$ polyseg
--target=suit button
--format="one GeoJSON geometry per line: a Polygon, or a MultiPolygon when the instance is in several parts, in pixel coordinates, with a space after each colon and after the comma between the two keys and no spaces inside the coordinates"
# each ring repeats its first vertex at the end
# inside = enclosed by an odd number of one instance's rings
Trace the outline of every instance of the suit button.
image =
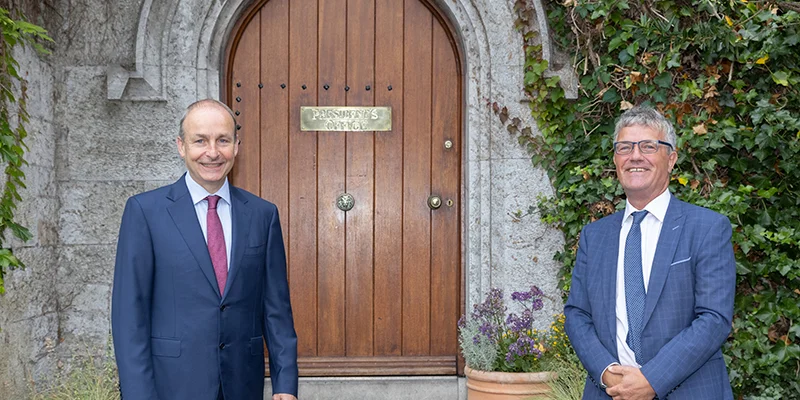
{"type": "Polygon", "coordinates": [[[223,343],[222,342],[219,346],[220,349],[224,349],[225,348],[225,344],[223,343]]]}
{"type": "Polygon", "coordinates": [[[226,309],[226,305],[222,305],[221,307],[220,305],[220,311],[224,311],[226,309]]]}

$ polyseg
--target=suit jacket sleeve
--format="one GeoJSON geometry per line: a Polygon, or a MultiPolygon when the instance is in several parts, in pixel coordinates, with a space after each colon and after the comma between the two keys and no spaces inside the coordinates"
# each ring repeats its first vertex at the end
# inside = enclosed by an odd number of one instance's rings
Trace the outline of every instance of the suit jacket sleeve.
{"type": "Polygon", "coordinates": [[[298,386],[297,345],[297,338],[294,326],[286,270],[286,258],[282,234],[277,210],[274,210],[269,226],[266,257],[266,274],[264,296],[264,313],[265,317],[263,329],[269,354],[269,364],[273,393],[286,393],[297,396],[298,386]]]}
{"type": "Polygon", "coordinates": [[[606,313],[615,312],[612,300],[609,304],[609,309],[603,310],[592,310],[589,298],[589,268],[587,251],[589,247],[589,235],[585,227],[580,236],[578,251],[572,277],[570,292],[565,308],[565,328],[569,338],[579,358],[587,370],[592,381],[597,385],[605,368],[609,365],[617,361],[614,355],[601,343],[593,321],[606,313]],[[594,317],[592,313],[598,313],[594,317]]]}
{"type": "Polygon", "coordinates": [[[123,215],[119,236],[116,257],[112,299],[112,311],[111,315],[113,339],[120,380],[120,390],[124,399],[158,399],[155,387],[150,341],[151,327],[151,304],[154,269],[154,254],[149,228],[142,208],[136,198],[132,197],[127,202],[123,215]]]}
{"type": "Polygon", "coordinates": [[[692,257],[696,257],[694,280],[695,320],[663,346],[653,359],[642,366],[642,372],[658,395],[663,398],[668,392],[677,386],[709,360],[720,348],[730,332],[733,312],[736,274],[735,260],[731,243],[732,232],[729,219],[720,216],[709,222],[708,232],[701,232],[699,237],[704,238],[698,245],[692,257]]]}

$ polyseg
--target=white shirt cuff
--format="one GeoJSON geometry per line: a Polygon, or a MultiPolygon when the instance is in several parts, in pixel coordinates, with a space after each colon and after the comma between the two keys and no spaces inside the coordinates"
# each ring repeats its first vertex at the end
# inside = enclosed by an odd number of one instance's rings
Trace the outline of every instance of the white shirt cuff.
{"type": "Polygon", "coordinates": [[[614,363],[609,364],[602,372],[599,378],[600,386],[602,389],[606,389],[608,387],[607,386],[603,381],[603,376],[605,373],[611,366],[620,365],[620,364],[616,362],[612,362],[614,363]]]}

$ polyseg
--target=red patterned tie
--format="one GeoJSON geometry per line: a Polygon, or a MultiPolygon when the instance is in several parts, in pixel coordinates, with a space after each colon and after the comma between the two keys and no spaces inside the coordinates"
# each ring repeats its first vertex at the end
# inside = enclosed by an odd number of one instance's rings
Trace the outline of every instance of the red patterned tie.
{"type": "Polygon", "coordinates": [[[213,265],[221,296],[223,294],[227,279],[228,267],[225,238],[221,222],[217,212],[217,206],[220,196],[213,195],[206,197],[208,202],[207,223],[207,242],[209,253],[213,265]]]}

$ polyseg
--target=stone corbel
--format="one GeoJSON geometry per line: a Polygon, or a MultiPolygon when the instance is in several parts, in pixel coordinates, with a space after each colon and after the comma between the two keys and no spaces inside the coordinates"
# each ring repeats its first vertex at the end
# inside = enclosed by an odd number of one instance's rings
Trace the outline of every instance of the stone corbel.
{"type": "MultiPolygon", "coordinates": [[[[145,0],[141,10],[137,32],[136,47],[136,59],[135,70],[131,71],[117,64],[109,65],[107,69],[107,99],[112,100],[141,101],[165,101],[162,82],[161,53],[161,39],[164,32],[160,29],[154,29],[152,33],[147,31],[149,23],[153,27],[163,27],[163,21],[150,21],[153,0],[145,0]]],[[[154,15],[153,19],[160,19],[164,16],[154,15]]]]}
{"type": "Polygon", "coordinates": [[[554,50],[551,40],[549,27],[547,23],[547,17],[545,8],[541,0],[533,0],[536,12],[536,18],[539,25],[539,29],[542,47],[542,55],[543,59],[547,60],[549,67],[544,73],[545,77],[560,76],[559,83],[565,93],[566,99],[577,99],[578,95],[578,79],[569,62],[565,62],[561,63],[555,62],[558,56],[554,50]],[[556,65],[561,66],[556,71],[551,67],[556,65]]]}
{"type": "Polygon", "coordinates": [[[155,82],[148,80],[144,73],[138,69],[134,71],[129,71],[119,65],[109,65],[107,69],[107,100],[114,100],[143,101],[166,101],[165,97],[160,86],[160,78],[155,82]]]}

